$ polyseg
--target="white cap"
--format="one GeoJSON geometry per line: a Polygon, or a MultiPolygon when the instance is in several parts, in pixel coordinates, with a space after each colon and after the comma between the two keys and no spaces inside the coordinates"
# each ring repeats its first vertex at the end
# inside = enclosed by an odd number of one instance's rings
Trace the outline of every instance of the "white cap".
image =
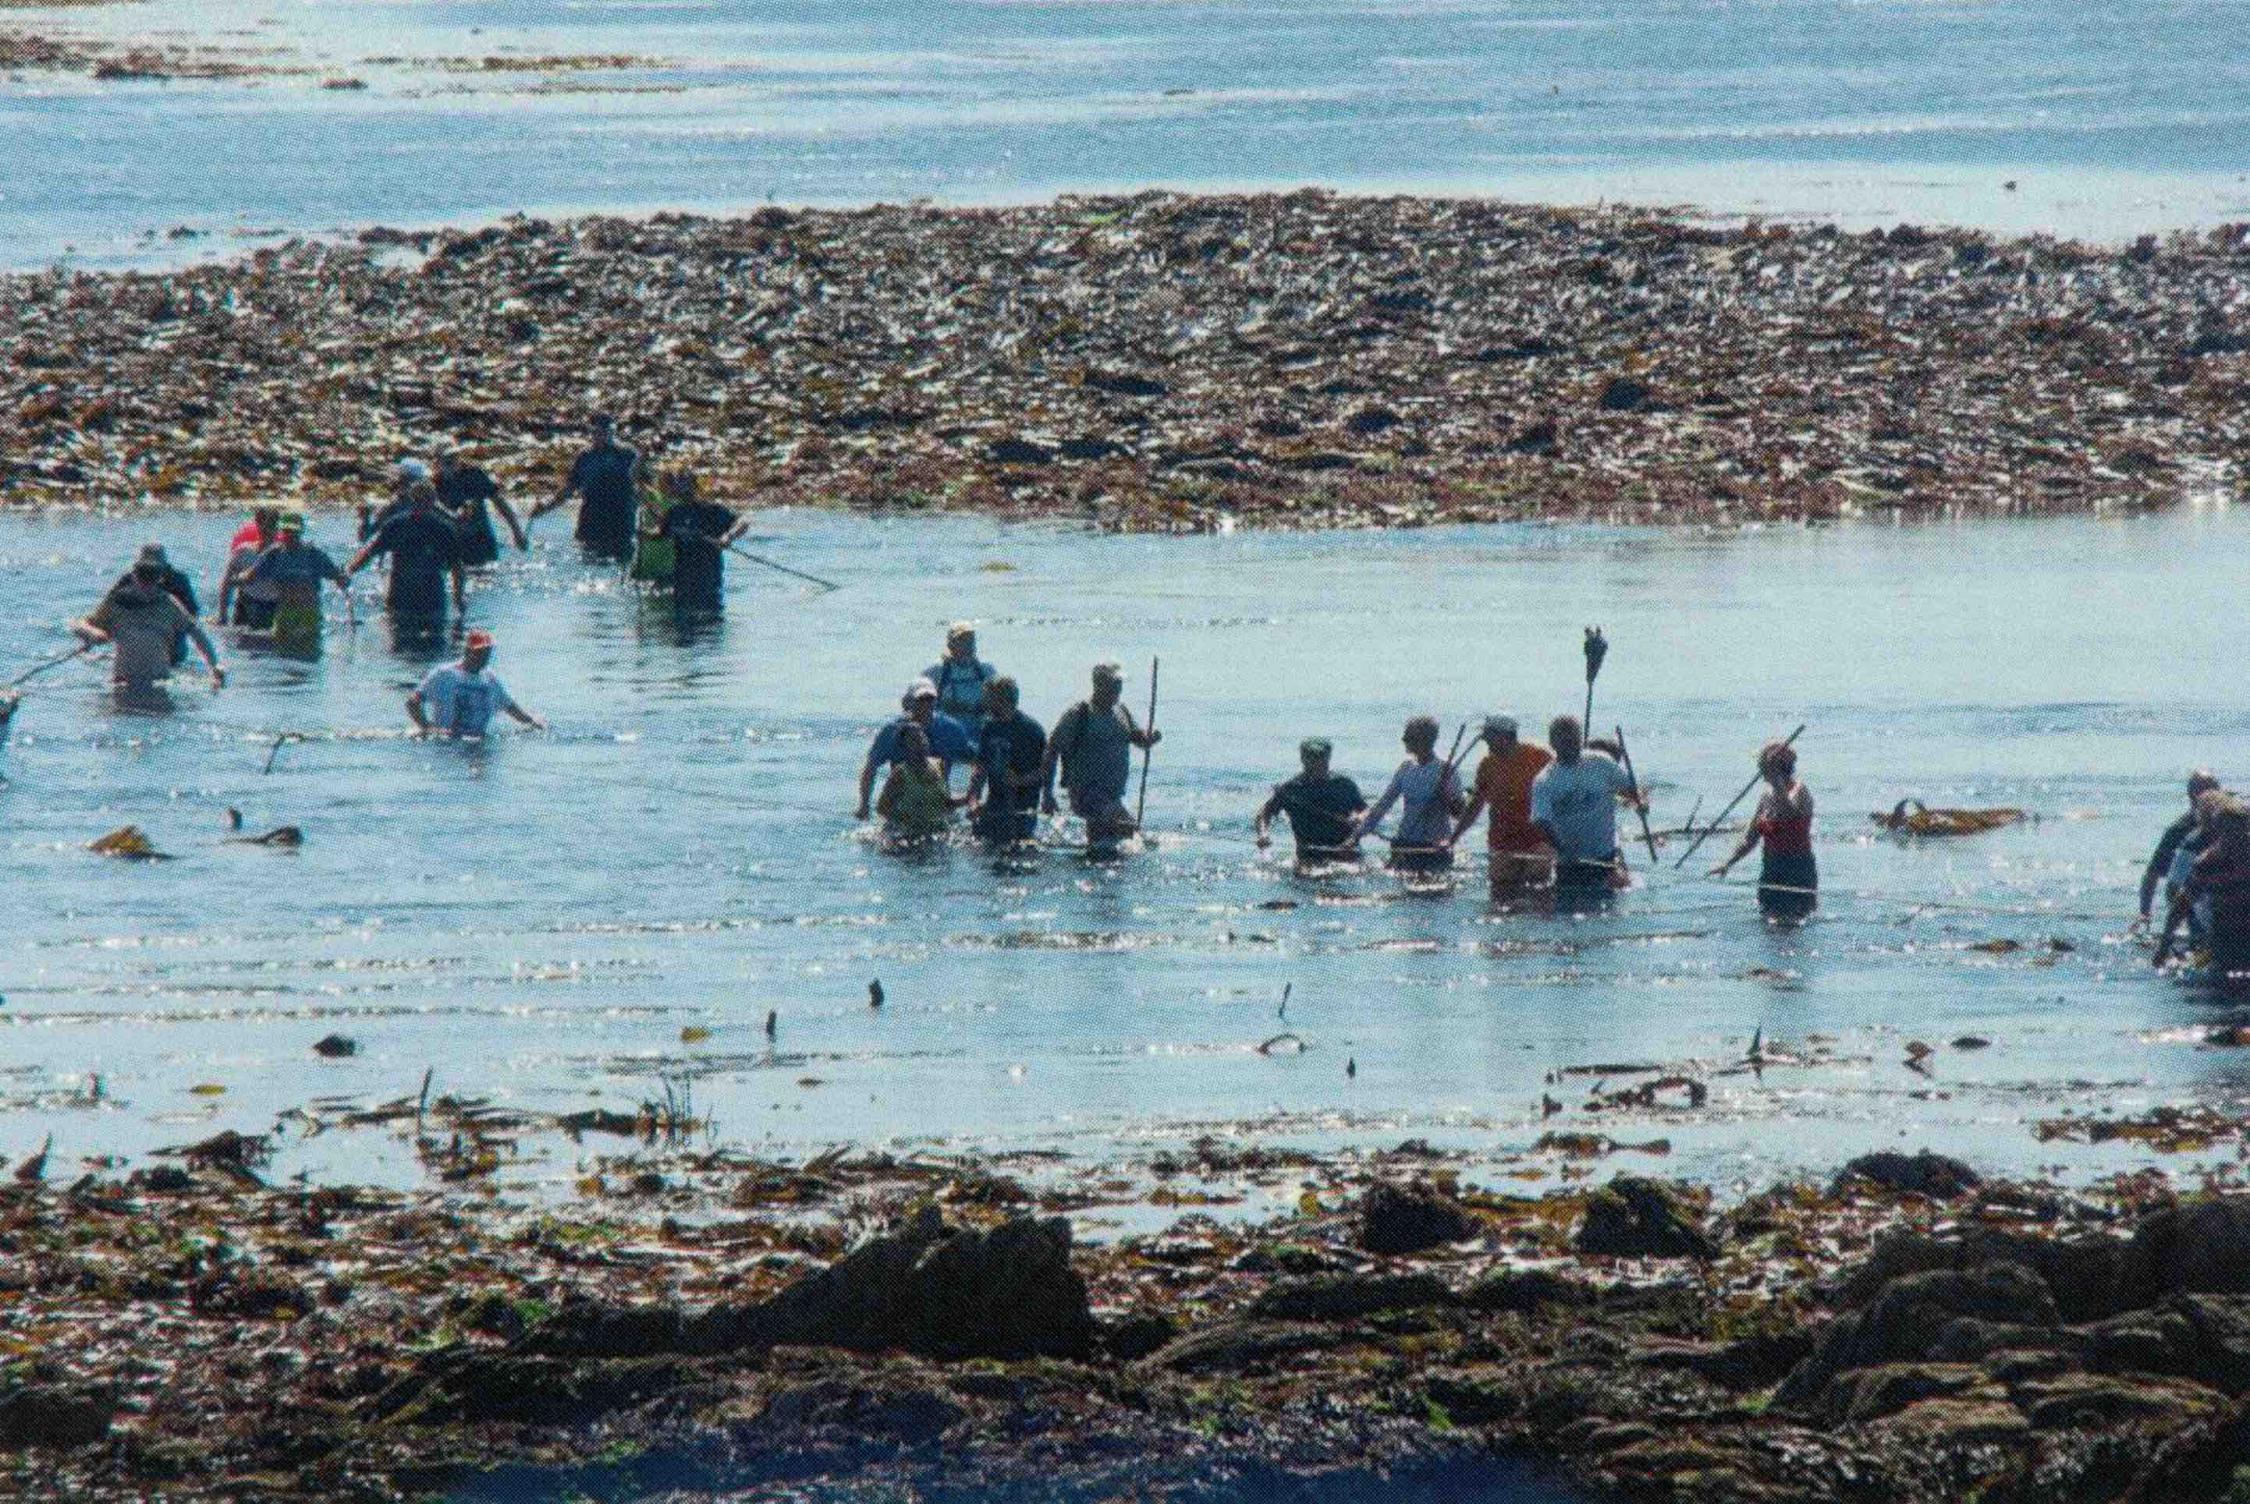
{"type": "Polygon", "coordinates": [[[394,475],[400,482],[408,485],[430,480],[430,470],[424,461],[414,458],[401,458],[394,467],[394,475]]]}
{"type": "Polygon", "coordinates": [[[934,681],[927,676],[919,677],[910,684],[904,698],[909,701],[926,698],[935,700],[940,697],[938,688],[934,681]]]}

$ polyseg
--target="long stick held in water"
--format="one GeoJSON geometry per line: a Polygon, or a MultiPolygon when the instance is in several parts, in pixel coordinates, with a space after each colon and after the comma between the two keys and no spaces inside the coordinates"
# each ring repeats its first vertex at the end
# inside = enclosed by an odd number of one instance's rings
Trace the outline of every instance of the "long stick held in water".
{"type": "Polygon", "coordinates": [[[83,642],[70,651],[42,660],[9,682],[8,688],[18,687],[46,672],[91,652],[96,644],[83,642]]]}
{"type": "Polygon", "coordinates": [[[1653,867],[1658,861],[1657,853],[1645,806],[1645,801],[1639,786],[1620,725],[1614,732],[1621,760],[1627,775],[1653,867]]]}
{"type": "Polygon", "coordinates": [[[1608,650],[1606,640],[1598,626],[1589,626],[1584,629],[1583,653],[1585,661],[1586,696],[1582,728],[1587,738],[1592,736],[1591,710],[1595,683],[1608,650]]]}
{"type": "MultiPolygon", "coordinates": [[[[1724,822],[1726,818],[1750,793],[1764,776],[1762,768],[1745,785],[1684,852],[1675,864],[1675,870],[1681,868],[1710,835],[1724,822]]],[[[1781,744],[1785,747],[1792,746],[1806,728],[1806,724],[1800,724],[1781,744]]]]}
{"type": "MultiPolygon", "coordinates": [[[[1143,745],[1143,763],[1139,787],[1135,819],[1136,829],[1140,826],[1145,816],[1145,801],[1153,747],[1143,745]]],[[[1153,732],[1155,727],[1160,659],[1152,656],[1150,699],[1147,722],[1143,732],[1153,732]]]]}
{"type": "Polygon", "coordinates": [[[721,546],[749,561],[820,586],[825,590],[833,591],[843,588],[836,583],[777,562],[744,548],[732,541],[727,541],[721,546]]]}

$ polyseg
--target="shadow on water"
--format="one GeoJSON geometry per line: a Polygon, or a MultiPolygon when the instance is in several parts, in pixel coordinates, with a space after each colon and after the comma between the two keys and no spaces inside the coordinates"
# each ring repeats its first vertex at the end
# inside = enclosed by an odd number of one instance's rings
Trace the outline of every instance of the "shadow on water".
{"type": "MultiPolygon", "coordinates": [[[[1048,1470],[1035,1477],[928,1479],[916,1475],[938,1454],[934,1447],[908,1454],[868,1446],[861,1455],[825,1454],[816,1473],[777,1455],[720,1459],[682,1453],[653,1453],[621,1462],[578,1467],[511,1466],[495,1469],[447,1493],[448,1504],[548,1504],[568,1499],[620,1504],[643,1500],[745,1497],[766,1493],[808,1503],[905,1496],[932,1504],[1087,1504],[1120,1497],[1155,1495],[1184,1504],[1575,1504],[1579,1497],[1525,1462],[1500,1457],[1467,1457],[1381,1471],[1353,1468],[1306,1474],[1255,1462],[1235,1466],[1207,1456],[1190,1463],[1142,1458],[1067,1475],[1048,1470]],[[861,1468],[881,1467],[881,1483],[870,1481],[861,1468]]],[[[950,1467],[968,1472],[952,1457],[950,1467]]]]}

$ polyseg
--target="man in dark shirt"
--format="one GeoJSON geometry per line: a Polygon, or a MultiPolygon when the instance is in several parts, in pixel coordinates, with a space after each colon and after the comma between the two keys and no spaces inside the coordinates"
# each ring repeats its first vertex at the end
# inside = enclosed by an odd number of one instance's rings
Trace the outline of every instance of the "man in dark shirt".
{"type": "Polygon", "coordinates": [[[455,528],[438,510],[434,486],[425,481],[410,488],[406,510],[383,522],[346,567],[347,582],[380,553],[390,557],[390,575],[386,602],[393,619],[442,621],[446,613],[446,584],[450,578],[452,605],[457,612],[464,606],[465,582],[460,541],[455,528]]]}
{"type": "Polygon", "coordinates": [[[2179,885],[2170,879],[2175,860],[2185,845],[2191,859],[2200,852],[2200,844],[2196,839],[2198,817],[2197,801],[2202,794],[2220,787],[2219,781],[2207,770],[2197,769],[2187,780],[2188,810],[2166,828],[2144,871],[2139,892],[2139,917],[2144,926],[2151,921],[2154,894],[2161,883],[2170,894],[2179,885]]]}
{"type": "Polygon", "coordinates": [[[500,549],[490,513],[495,509],[507,525],[520,552],[528,549],[528,541],[521,520],[503,497],[495,481],[484,469],[468,463],[454,450],[441,448],[436,455],[435,481],[439,506],[453,523],[460,537],[465,567],[482,567],[496,562],[500,549]]]}
{"type": "MultiPolygon", "coordinates": [[[[110,588],[114,591],[134,583],[136,575],[144,566],[153,567],[160,588],[178,602],[191,620],[199,615],[198,601],[191,582],[186,575],[171,564],[162,545],[151,542],[140,549],[133,569],[120,576],[110,588]]],[[[183,631],[174,639],[173,662],[175,666],[186,663],[189,638],[183,631]]]]}
{"type": "Polygon", "coordinates": [[[1332,746],[1325,738],[1309,738],[1300,744],[1301,774],[1278,785],[1253,822],[1259,846],[1270,845],[1269,825],[1278,814],[1289,817],[1300,861],[1356,860],[1358,853],[1351,834],[1367,805],[1355,781],[1331,772],[1332,746]]]}
{"type": "Polygon", "coordinates": [[[692,476],[683,477],[685,494],[671,504],[660,527],[660,534],[674,543],[675,559],[672,576],[675,610],[699,613],[716,612],[722,609],[724,549],[748,524],[729,509],[700,498],[692,476]]]}
{"type": "Polygon", "coordinates": [[[1019,710],[1020,689],[1012,678],[999,675],[986,684],[983,705],[984,718],[978,744],[977,758],[969,789],[973,829],[979,838],[997,845],[1034,839],[1047,740],[1043,727],[1019,710]]]}
{"type": "Polygon", "coordinates": [[[576,457],[560,490],[530,513],[534,519],[565,504],[574,493],[582,498],[575,533],[577,540],[590,550],[615,558],[628,557],[634,546],[639,458],[635,450],[616,441],[613,421],[606,415],[597,415],[591,422],[592,443],[576,457]]]}

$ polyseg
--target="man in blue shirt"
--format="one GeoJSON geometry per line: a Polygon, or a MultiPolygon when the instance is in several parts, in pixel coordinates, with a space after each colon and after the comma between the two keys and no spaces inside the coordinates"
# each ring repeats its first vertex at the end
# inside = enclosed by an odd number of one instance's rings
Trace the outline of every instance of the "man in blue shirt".
{"type": "Polygon", "coordinates": [[[938,687],[940,713],[954,718],[974,733],[985,717],[985,690],[998,676],[998,670],[978,658],[976,629],[967,622],[956,622],[948,629],[945,657],[924,674],[938,687]]]}
{"type": "Polygon", "coordinates": [[[1043,727],[1020,710],[1020,692],[1014,679],[1000,675],[985,685],[982,728],[977,740],[977,765],[969,787],[973,829],[982,840],[1003,845],[1035,838],[1047,740],[1043,727]]]}
{"type": "Polygon", "coordinates": [[[1300,744],[1301,774],[1277,785],[1253,822],[1258,846],[1270,845],[1269,826],[1277,816],[1287,815],[1294,834],[1300,862],[1354,861],[1359,855],[1353,833],[1367,803],[1353,779],[1332,773],[1332,745],[1326,738],[1309,738],[1300,744]]]}
{"type": "Polygon", "coordinates": [[[958,721],[937,711],[938,692],[934,682],[922,677],[911,685],[902,700],[902,714],[881,728],[871,743],[861,771],[856,819],[869,819],[875,775],[893,760],[897,738],[905,725],[919,725],[924,729],[934,755],[949,778],[953,765],[973,762],[977,753],[974,739],[958,721]]]}

